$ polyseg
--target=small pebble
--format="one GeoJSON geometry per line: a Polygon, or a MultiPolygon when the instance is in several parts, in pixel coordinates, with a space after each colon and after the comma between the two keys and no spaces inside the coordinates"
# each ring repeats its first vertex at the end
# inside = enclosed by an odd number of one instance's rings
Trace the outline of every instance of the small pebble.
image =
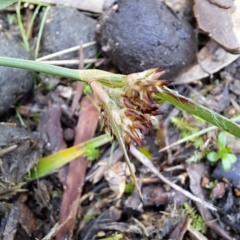
{"type": "Polygon", "coordinates": [[[66,128],[66,130],[65,128],[63,132],[64,138],[66,141],[72,141],[73,140],[75,135],[75,131],[71,128],[66,128]]]}
{"type": "Polygon", "coordinates": [[[219,184],[218,182],[212,190],[211,195],[213,198],[219,199],[222,198],[225,194],[226,190],[225,189],[225,184],[223,182],[219,182],[219,184]]]}

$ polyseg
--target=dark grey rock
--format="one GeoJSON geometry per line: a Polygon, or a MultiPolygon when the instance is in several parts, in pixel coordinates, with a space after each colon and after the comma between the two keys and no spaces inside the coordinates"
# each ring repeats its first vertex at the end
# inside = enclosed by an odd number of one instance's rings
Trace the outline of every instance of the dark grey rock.
{"type": "Polygon", "coordinates": [[[24,180],[22,179],[38,161],[41,155],[39,144],[39,138],[32,133],[22,128],[0,124],[0,154],[1,160],[0,179],[0,183],[6,183],[4,184],[13,183],[17,183],[24,180]],[[10,148],[13,147],[12,151],[5,151],[10,148]]]}
{"type": "Polygon", "coordinates": [[[156,0],[119,0],[117,5],[104,12],[97,28],[98,36],[98,40],[107,56],[111,58],[113,62],[119,69],[122,73],[126,74],[140,71],[154,67],[163,67],[169,69],[168,77],[172,78],[181,71],[185,69],[195,61],[197,49],[197,45],[192,27],[187,21],[178,18],[162,1],[156,0]]]}
{"type": "Polygon", "coordinates": [[[240,58],[238,58],[238,59],[226,67],[224,71],[228,72],[229,73],[235,78],[239,80],[240,80],[240,58]]]}
{"type": "MultiPolygon", "coordinates": [[[[79,45],[81,42],[84,43],[95,41],[96,37],[95,30],[96,24],[96,20],[77,10],[73,8],[60,6],[56,6],[51,8],[48,14],[47,19],[45,24],[41,43],[42,41],[41,55],[49,54],[69,48],[79,45]]],[[[96,45],[83,50],[84,52],[85,58],[93,57],[97,52],[96,45]]],[[[71,59],[80,57],[78,51],[63,55],[55,59],[71,59]]]]}
{"type": "MultiPolygon", "coordinates": [[[[14,68],[0,67],[0,115],[7,112],[10,108],[10,107],[21,99],[26,98],[33,87],[33,82],[32,73],[28,71],[14,68]]],[[[15,58],[30,59],[30,54],[24,49],[19,40],[13,37],[8,37],[11,35],[5,35],[4,33],[0,33],[0,56],[14,57],[15,58]]]]}
{"type": "Polygon", "coordinates": [[[239,188],[240,188],[240,170],[239,172],[240,166],[240,154],[237,159],[237,162],[233,164],[230,170],[229,171],[225,171],[222,167],[222,163],[220,160],[217,166],[213,172],[212,175],[213,178],[221,180],[224,178],[225,178],[232,183],[234,187],[239,188]]]}

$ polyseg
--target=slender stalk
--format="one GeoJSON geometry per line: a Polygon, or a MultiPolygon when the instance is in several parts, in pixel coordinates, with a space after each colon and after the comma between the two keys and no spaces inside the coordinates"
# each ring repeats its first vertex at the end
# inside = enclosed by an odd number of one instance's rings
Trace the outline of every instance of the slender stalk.
{"type": "Polygon", "coordinates": [[[36,60],[37,59],[39,51],[41,38],[45,24],[49,10],[50,10],[50,6],[48,6],[45,11],[41,22],[39,31],[38,35],[37,40],[35,51],[35,52],[34,56],[36,60]]]}
{"type": "Polygon", "coordinates": [[[38,14],[41,7],[42,6],[38,5],[35,10],[31,19],[27,32],[27,38],[30,39],[30,35],[33,27],[34,22],[38,14]]]}
{"type": "Polygon", "coordinates": [[[0,55],[0,66],[10,67],[22,69],[29,70],[42,73],[49,74],[62,77],[84,82],[89,83],[94,80],[99,82],[104,85],[110,87],[120,87],[124,86],[125,82],[125,75],[110,73],[105,71],[94,69],[88,69],[80,70],[70,69],[62,67],[50,65],[39,62],[14,58],[2,57],[0,55]]]}
{"type": "Polygon", "coordinates": [[[21,0],[19,0],[18,3],[16,11],[17,15],[17,19],[20,33],[23,41],[23,44],[25,48],[29,53],[30,49],[30,48],[27,35],[26,35],[23,25],[21,17],[21,0]]]}
{"type": "Polygon", "coordinates": [[[1,66],[17,68],[34,71],[58,76],[68,78],[70,78],[74,80],[79,80],[80,78],[80,74],[78,70],[67,69],[62,67],[49,65],[47,64],[42,63],[29,60],[24,60],[15,58],[1,57],[0,58],[0,64],[1,66]]]}

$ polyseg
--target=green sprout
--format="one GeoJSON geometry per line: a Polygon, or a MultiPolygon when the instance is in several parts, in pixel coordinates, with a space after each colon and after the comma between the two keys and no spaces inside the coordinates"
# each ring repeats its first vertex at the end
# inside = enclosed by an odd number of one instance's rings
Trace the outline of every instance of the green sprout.
{"type": "Polygon", "coordinates": [[[26,125],[21,115],[17,109],[16,110],[16,117],[19,121],[21,126],[24,127],[26,127],[26,125]]]}
{"type": "Polygon", "coordinates": [[[207,154],[207,159],[211,162],[216,162],[220,160],[222,161],[222,166],[225,171],[227,171],[231,169],[232,164],[233,164],[237,161],[237,157],[235,154],[231,153],[232,151],[232,149],[231,148],[227,146],[227,136],[225,132],[220,132],[218,136],[217,143],[218,148],[218,152],[212,151],[207,154]]]}
{"type": "Polygon", "coordinates": [[[124,193],[130,194],[133,193],[134,189],[135,189],[133,184],[131,183],[126,183],[124,193]]]}
{"type": "Polygon", "coordinates": [[[88,146],[86,149],[84,156],[87,157],[88,161],[93,161],[99,158],[100,153],[98,149],[92,146],[88,146]]]}
{"type": "Polygon", "coordinates": [[[214,181],[210,181],[205,187],[206,189],[210,189],[211,190],[217,185],[218,181],[219,180],[212,180],[214,181]]]}

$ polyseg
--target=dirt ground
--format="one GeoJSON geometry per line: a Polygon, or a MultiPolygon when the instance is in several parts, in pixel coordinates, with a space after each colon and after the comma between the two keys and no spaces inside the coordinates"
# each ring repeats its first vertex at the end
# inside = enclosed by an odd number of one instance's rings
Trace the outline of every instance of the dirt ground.
{"type": "MultiPolygon", "coordinates": [[[[129,154],[142,194],[142,200],[134,187],[125,162],[123,151],[116,140],[102,146],[94,160],[89,157],[80,157],[49,175],[34,181],[28,181],[27,177],[31,169],[35,167],[41,158],[106,133],[96,99],[90,88],[85,84],[68,79],[17,69],[0,67],[0,235],[2,240],[45,239],[79,239],[83,240],[100,239],[113,240],[156,239],[193,240],[240,239],[240,140],[227,134],[227,140],[222,149],[237,159],[226,172],[224,161],[208,161],[209,152],[220,152],[219,134],[220,130],[210,130],[180,144],[174,144],[179,140],[206,129],[211,125],[165,102],[159,108],[163,114],[158,116],[152,131],[145,135],[145,145],[136,149],[150,160],[147,164],[140,162],[137,153],[132,150],[129,154]],[[202,201],[194,201],[185,192],[190,193],[202,201]],[[159,174],[155,173],[147,166],[153,164],[159,174]],[[203,205],[205,201],[214,206],[214,210],[203,205]],[[176,190],[171,183],[179,186],[183,191],[176,190]],[[164,178],[171,182],[167,184],[164,178]]],[[[0,11],[0,56],[4,56],[41,61],[73,69],[96,68],[116,73],[128,74],[158,67],[167,71],[160,78],[169,81],[169,88],[228,118],[238,117],[240,110],[240,61],[237,54],[229,54],[236,51],[235,45],[227,46],[213,34],[214,41],[208,32],[202,30],[200,22],[201,7],[197,1],[172,4],[173,1],[119,0],[117,4],[111,1],[99,12],[71,7],[52,5],[46,17],[40,43],[40,47],[36,57],[36,49],[39,30],[47,7],[41,6],[32,27],[28,28],[37,6],[22,4],[21,13],[24,29],[28,32],[29,52],[25,49],[14,5],[0,11]],[[48,55],[80,45],[76,50],[52,58],[48,55]]],[[[222,9],[229,9],[232,1],[216,1],[222,9]]]]}

